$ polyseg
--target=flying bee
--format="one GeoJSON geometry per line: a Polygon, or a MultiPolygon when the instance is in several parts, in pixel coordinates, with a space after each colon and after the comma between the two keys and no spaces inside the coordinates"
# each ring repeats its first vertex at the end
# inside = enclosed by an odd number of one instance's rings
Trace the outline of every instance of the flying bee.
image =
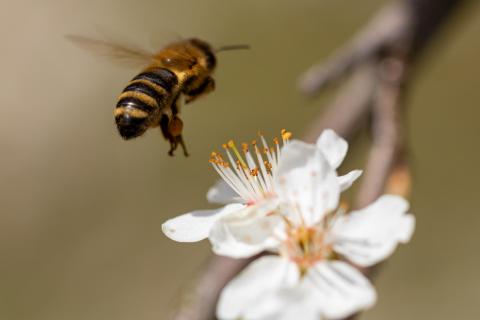
{"type": "Polygon", "coordinates": [[[143,135],[148,128],[159,127],[165,139],[169,141],[171,147],[168,153],[171,157],[180,144],[186,157],[188,153],[182,135],[183,123],[179,116],[182,100],[187,104],[214,90],[215,82],[212,76],[216,66],[216,52],[239,49],[248,49],[248,45],[239,45],[225,46],[214,49],[206,42],[197,38],[192,38],[174,42],[164,47],[156,53],[149,53],[142,50],[113,43],[70,34],[67,38],[80,46],[91,49],[120,61],[129,62],[139,62],[144,65],[144,69],[130,81],[120,95],[114,111],[115,120],[119,134],[123,139],[128,140],[143,135]]]}

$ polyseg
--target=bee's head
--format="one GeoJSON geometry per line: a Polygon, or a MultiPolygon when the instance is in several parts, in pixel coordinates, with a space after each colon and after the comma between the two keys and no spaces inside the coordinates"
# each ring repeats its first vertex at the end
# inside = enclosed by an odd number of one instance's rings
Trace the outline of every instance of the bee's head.
{"type": "Polygon", "coordinates": [[[204,57],[203,61],[204,65],[205,68],[210,71],[210,72],[214,70],[216,65],[216,58],[214,52],[214,51],[210,45],[206,42],[197,38],[193,38],[189,40],[191,45],[193,45],[193,46],[201,51],[204,57]]]}
{"type": "Polygon", "coordinates": [[[116,116],[115,119],[117,127],[119,133],[123,139],[128,140],[137,137],[141,135],[146,131],[148,127],[146,122],[147,118],[141,118],[135,117],[125,111],[124,113],[116,116]]]}

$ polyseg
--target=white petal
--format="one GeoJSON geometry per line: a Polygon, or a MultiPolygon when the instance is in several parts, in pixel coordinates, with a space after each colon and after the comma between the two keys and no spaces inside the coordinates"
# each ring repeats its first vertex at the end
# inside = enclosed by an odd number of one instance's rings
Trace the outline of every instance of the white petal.
{"type": "Polygon", "coordinates": [[[349,188],[353,183],[356,180],[361,176],[362,172],[362,170],[355,170],[351,171],[345,175],[341,176],[338,177],[340,186],[340,190],[343,191],[349,188]]]}
{"type": "Polygon", "coordinates": [[[219,180],[207,191],[207,200],[212,203],[226,204],[235,203],[242,203],[242,198],[223,180],[219,180]]]}
{"type": "Polygon", "coordinates": [[[204,210],[194,211],[168,220],[162,224],[162,230],[166,236],[173,240],[181,242],[196,242],[207,238],[211,228],[216,220],[226,214],[240,210],[244,207],[244,205],[238,204],[231,204],[219,209],[213,210],[204,210]]]}
{"type": "Polygon", "coordinates": [[[409,241],[414,229],[415,220],[413,216],[406,213],[408,209],[408,202],[399,196],[389,195],[384,195],[368,207],[339,218],[333,227],[332,232],[334,244],[334,250],[356,264],[363,266],[370,266],[383,260],[392,254],[399,242],[404,243],[409,241]]]}
{"type": "Polygon", "coordinates": [[[298,210],[307,224],[313,224],[317,222],[329,211],[335,209],[338,205],[340,189],[338,177],[336,173],[329,164],[321,151],[310,145],[297,141],[293,141],[283,148],[279,163],[279,168],[275,180],[275,190],[282,203],[286,204],[285,208],[294,215],[298,217],[298,210]]]}
{"type": "Polygon", "coordinates": [[[270,299],[275,303],[270,304],[270,311],[267,317],[262,317],[262,320],[318,320],[322,319],[321,314],[321,309],[317,298],[319,297],[315,293],[316,289],[312,284],[300,279],[299,283],[294,286],[280,289],[273,293],[269,294],[270,299]],[[273,310],[275,305],[278,306],[275,313],[273,310]]]}
{"type": "Polygon", "coordinates": [[[270,319],[275,320],[318,320],[323,319],[320,317],[320,313],[318,309],[315,305],[311,303],[307,303],[308,299],[304,299],[306,300],[298,301],[295,303],[290,303],[286,302],[283,309],[279,313],[270,319]]]}
{"type": "Polygon", "coordinates": [[[332,167],[336,169],[339,167],[346,155],[348,148],[348,143],[344,139],[339,136],[331,129],[328,129],[323,131],[317,141],[317,146],[323,153],[332,167]]]}
{"type": "Polygon", "coordinates": [[[317,150],[313,145],[297,140],[293,140],[282,148],[281,155],[279,160],[278,169],[276,174],[280,176],[291,171],[296,168],[305,166],[308,162],[310,158],[315,157],[317,150]]]}
{"type": "Polygon", "coordinates": [[[330,261],[328,262],[320,262],[315,265],[308,271],[305,281],[310,283],[314,288],[311,296],[316,297],[312,300],[312,304],[316,302],[323,316],[334,319],[344,318],[352,314],[370,307],[376,302],[376,294],[375,290],[368,280],[364,277],[362,273],[347,263],[340,261],[330,261]]]}
{"type": "Polygon", "coordinates": [[[296,265],[278,256],[266,256],[260,258],[253,262],[224,288],[221,294],[217,307],[217,317],[220,319],[237,319],[241,318],[252,319],[265,319],[281,310],[283,300],[274,299],[276,293],[284,288],[289,288],[297,284],[299,279],[299,273],[296,265]]]}
{"type": "Polygon", "coordinates": [[[277,202],[273,200],[263,202],[256,205],[249,206],[239,211],[224,216],[214,224],[209,235],[209,239],[212,244],[212,249],[216,254],[227,256],[234,258],[244,258],[252,256],[268,249],[274,249],[278,244],[278,240],[274,237],[275,229],[283,229],[283,221],[277,214],[270,215],[277,206],[277,202]]]}

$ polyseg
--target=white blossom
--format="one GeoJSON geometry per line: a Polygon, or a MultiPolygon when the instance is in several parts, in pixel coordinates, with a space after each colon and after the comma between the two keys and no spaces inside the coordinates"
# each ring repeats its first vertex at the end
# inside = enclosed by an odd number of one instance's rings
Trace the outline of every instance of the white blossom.
{"type": "MultiPolygon", "coordinates": [[[[310,152],[318,152],[324,155],[331,166],[335,169],[339,166],[346,154],[348,144],[331,130],[325,130],[318,140],[316,145],[310,145],[295,140],[290,142],[291,133],[282,129],[281,136],[281,142],[274,138],[274,147],[270,147],[264,137],[260,134],[260,142],[253,141],[250,145],[243,142],[240,151],[232,140],[224,146],[226,156],[224,157],[219,153],[212,153],[210,162],[222,179],[211,188],[206,195],[209,201],[226,205],[218,209],[193,211],[169,220],[162,225],[163,232],[171,239],[181,242],[194,242],[202,240],[211,235],[215,238],[213,249],[217,254],[226,254],[225,247],[230,252],[229,256],[240,257],[249,256],[276,246],[277,241],[270,236],[265,238],[249,235],[247,242],[239,240],[226,230],[221,230],[226,226],[225,222],[230,221],[240,230],[240,224],[245,228],[254,228],[267,229],[276,224],[278,217],[273,217],[268,214],[277,207],[277,173],[284,147],[290,143],[294,145],[301,144],[307,146],[310,152]],[[212,228],[221,218],[225,218],[224,223],[218,225],[214,232],[212,228]],[[220,239],[225,242],[220,244],[220,239]],[[234,246],[237,250],[231,250],[234,246]]],[[[338,180],[340,190],[345,190],[360,176],[361,171],[355,170],[343,176],[333,178],[338,180]]],[[[297,154],[298,159],[303,159],[305,155],[297,154]]],[[[288,165],[288,161],[283,161],[283,166],[288,165]]]]}
{"type": "Polygon", "coordinates": [[[283,149],[274,186],[277,195],[275,207],[267,214],[252,209],[248,214],[240,217],[235,212],[225,215],[215,222],[209,238],[220,253],[234,257],[238,256],[239,246],[250,247],[250,252],[255,252],[254,248],[264,248],[267,241],[270,249],[278,255],[266,256],[255,261],[224,288],[217,309],[217,316],[221,319],[317,319],[321,317],[329,319],[343,318],[372,306],[376,300],[376,293],[369,281],[353,266],[342,260],[346,260],[363,267],[372,266],[392,254],[398,244],[408,242],[414,229],[414,217],[407,213],[408,203],[400,196],[384,195],[368,207],[346,214],[339,204],[339,196],[342,189],[341,181],[334,171],[345,155],[346,148],[340,148],[338,144],[323,143],[323,149],[318,147],[322,142],[323,134],[315,147],[299,142],[292,142],[283,149]],[[260,217],[269,222],[258,223],[260,217]],[[335,150],[329,152],[330,157],[325,154],[325,150],[335,150]]]}

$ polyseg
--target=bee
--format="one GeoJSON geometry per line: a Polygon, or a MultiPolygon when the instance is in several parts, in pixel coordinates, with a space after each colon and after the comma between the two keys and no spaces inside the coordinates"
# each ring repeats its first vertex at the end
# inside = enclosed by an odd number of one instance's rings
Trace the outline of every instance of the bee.
{"type": "Polygon", "coordinates": [[[209,43],[197,38],[191,38],[178,41],[168,44],[156,53],[150,53],[134,47],[120,45],[116,43],[92,39],[76,35],[68,35],[67,38],[82,47],[93,50],[124,62],[140,62],[146,67],[131,80],[120,94],[114,112],[114,117],[119,134],[123,139],[128,140],[141,136],[150,128],[159,127],[163,136],[170,144],[169,155],[172,157],[179,144],[182,148],[185,156],[189,156],[182,136],[183,122],[179,116],[182,103],[188,104],[202,96],[212,92],[215,88],[215,82],[212,76],[217,63],[216,53],[223,51],[241,49],[248,49],[249,45],[237,45],[225,46],[214,49],[209,43]]]}

